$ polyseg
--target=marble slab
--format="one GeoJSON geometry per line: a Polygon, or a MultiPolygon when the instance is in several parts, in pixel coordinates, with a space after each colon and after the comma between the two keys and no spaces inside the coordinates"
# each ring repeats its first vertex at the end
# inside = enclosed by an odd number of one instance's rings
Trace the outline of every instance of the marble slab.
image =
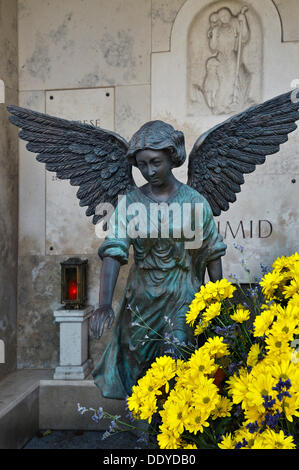
{"type": "MultiPolygon", "coordinates": [[[[92,222],[92,217],[88,218],[85,214],[87,207],[80,207],[76,194],[79,188],[70,185],[69,180],[61,180],[56,177],[55,173],[46,171],[46,254],[55,254],[96,253],[100,242],[95,233],[95,228],[92,222]]],[[[71,120],[76,120],[114,131],[114,91],[112,87],[106,88],[46,91],[46,113],[55,116],[71,120]]]]}

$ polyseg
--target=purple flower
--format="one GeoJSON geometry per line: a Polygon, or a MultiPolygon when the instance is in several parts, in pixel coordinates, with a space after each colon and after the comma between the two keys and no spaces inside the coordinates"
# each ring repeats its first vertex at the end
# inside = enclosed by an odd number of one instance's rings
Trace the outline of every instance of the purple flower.
{"type": "Polygon", "coordinates": [[[258,431],[258,425],[257,421],[256,421],[252,423],[248,423],[246,426],[247,429],[248,427],[249,432],[253,434],[254,433],[258,431]]]}
{"type": "Polygon", "coordinates": [[[263,274],[266,274],[270,272],[271,270],[272,269],[268,266],[262,263],[260,263],[260,266],[263,274]]]}
{"type": "Polygon", "coordinates": [[[235,243],[233,245],[236,250],[240,251],[240,253],[243,253],[244,251],[244,247],[235,243]]]}
{"type": "Polygon", "coordinates": [[[271,397],[273,396],[266,395],[262,395],[262,397],[264,400],[263,405],[265,409],[269,409],[273,407],[273,406],[276,402],[276,400],[271,397]]]}
{"type": "Polygon", "coordinates": [[[235,445],[235,449],[241,449],[243,447],[247,447],[245,446],[249,444],[248,443],[245,439],[244,437],[241,443],[241,441],[239,442],[235,445]]]}
{"type": "Polygon", "coordinates": [[[273,429],[277,426],[279,420],[282,415],[277,409],[275,414],[272,414],[268,413],[265,415],[265,419],[262,423],[263,427],[267,426],[273,429]]]}
{"type": "Polygon", "coordinates": [[[273,386],[272,389],[278,392],[279,392],[277,396],[278,400],[281,402],[284,396],[289,397],[291,397],[290,393],[287,390],[289,390],[291,386],[291,382],[289,378],[285,381],[283,381],[281,377],[280,377],[279,381],[274,388],[273,386]],[[286,390],[282,390],[285,388],[286,390]]]}

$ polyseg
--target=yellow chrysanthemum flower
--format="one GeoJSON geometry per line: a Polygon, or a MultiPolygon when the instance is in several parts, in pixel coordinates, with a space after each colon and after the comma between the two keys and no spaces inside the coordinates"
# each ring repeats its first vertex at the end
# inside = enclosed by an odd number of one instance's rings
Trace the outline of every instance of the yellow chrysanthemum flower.
{"type": "Polygon", "coordinates": [[[156,383],[158,382],[161,388],[164,384],[166,387],[165,392],[168,393],[169,389],[169,380],[175,376],[176,372],[176,361],[169,356],[161,356],[156,358],[155,362],[153,362],[149,371],[156,383]]]}
{"type": "Polygon", "coordinates": [[[131,396],[127,400],[128,407],[131,412],[133,412],[134,416],[138,419],[142,419],[149,420],[150,424],[153,414],[157,412],[157,402],[155,392],[150,392],[146,391],[138,386],[133,386],[133,392],[131,396]]]}
{"type": "Polygon", "coordinates": [[[265,409],[263,405],[265,401],[265,397],[271,397],[275,399],[276,393],[272,388],[277,384],[271,373],[258,374],[254,377],[254,368],[252,373],[250,375],[250,380],[248,384],[248,391],[246,395],[248,402],[252,405],[256,406],[261,413],[263,413],[265,409]]]}
{"type": "Polygon", "coordinates": [[[210,324],[209,322],[200,322],[195,328],[194,332],[194,336],[197,336],[203,333],[210,324]]]}
{"type": "Polygon", "coordinates": [[[220,302],[216,302],[211,304],[207,307],[207,309],[202,313],[203,321],[204,323],[209,322],[215,318],[216,317],[220,315],[221,311],[221,304],[220,302]]]}
{"type": "Polygon", "coordinates": [[[276,291],[280,288],[281,284],[284,280],[284,277],[280,273],[275,270],[270,273],[266,274],[262,279],[260,283],[262,287],[262,291],[265,296],[268,300],[273,300],[275,297],[276,291]]]}
{"type": "Polygon", "coordinates": [[[296,320],[299,325],[299,294],[296,294],[293,298],[289,300],[288,304],[285,310],[285,315],[288,319],[289,318],[296,320]]]}
{"type": "Polygon", "coordinates": [[[218,447],[221,449],[234,449],[236,444],[234,438],[233,438],[231,433],[227,433],[229,434],[225,434],[222,438],[222,440],[218,445],[218,447]]]}
{"type": "Polygon", "coordinates": [[[205,303],[196,298],[192,301],[192,302],[189,307],[189,310],[186,315],[186,323],[189,324],[191,325],[189,326],[193,326],[200,313],[205,307],[206,306],[205,303]]]}
{"type": "Polygon", "coordinates": [[[273,324],[270,330],[270,334],[277,338],[279,337],[280,338],[282,342],[288,342],[293,340],[295,335],[298,334],[298,321],[289,317],[288,318],[284,317],[282,318],[278,318],[273,324]]]}
{"type": "Polygon", "coordinates": [[[165,382],[162,383],[152,374],[148,370],[147,374],[140,379],[138,381],[138,385],[140,393],[144,393],[145,394],[154,392],[156,395],[160,395],[161,391],[159,390],[164,383],[165,382]]]}
{"type": "Polygon", "coordinates": [[[197,445],[195,444],[189,443],[185,441],[182,440],[181,444],[181,448],[184,449],[198,449],[197,445]]]}
{"type": "Polygon", "coordinates": [[[193,398],[194,406],[199,408],[201,411],[206,410],[206,412],[211,413],[218,403],[220,398],[218,387],[213,383],[214,379],[212,378],[210,379],[202,375],[193,390],[193,398]]]}
{"type": "Polygon", "coordinates": [[[265,335],[273,322],[275,317],[275,313],[274,313],[273,309],[269,308],[267,309],[262,311],[261,314],[256,317],[254,323],[253,322],[254,331],[253,333],[254,337],[261,337],[265,335]]]}
{"type": "Polygon", "coordinates": [[[268,429],[262,433],[257,435],[252,449],[295,449],[296,447],[292,436],[286,436],[282,430],[276,432],[270,429],[268,429]]]}
{"type": "Polygon", "coordinates": [[[207,420],[209,418],[210,414],[209,410],[208,410],[204,408],[197,407],[189,410],[189,414],[187,419],[186,422],[186,430],[196,435],[199,431],[201,434],[204,430],[204,427],[209,427],[209,424],[207,420]]]}
{"type": "Polygon", "coordinates": [[[244,425],[238,429],[234,434],[234,439],[236,443],[240,442],[242,443],[244,438],[247,444],[244,447],[242,444],[242,448],[249,449],[247,448],[252,448],[252,447],[254,443],[254,435],[255,437],[256,433],[250,433],[250,431],[244,425]]]}
{"type": "Polygon", "coordinates": [[[259,356],[262,350],[259,344],[253,344],[251,347],[247,357],[247,366],[252,367],[253,367],[257,364],[259,360],[259,356]]]}
{"type": "Polygon", "coordinates": [[[283,410],[286,418],[289,422],[293,422],[293,417],[299,417],[299,395],[298,390],[297,388],[297,393],[292,389],[290,390],[291,394],[291,397],[284,397],[283,402],[283,410]]]}
{"type": "Polygon", "coordinates": [[[143,404],[143,398],[144,398],[142,393],[140,393],[140,388],[136,385],[135,384],[132,388],[132,392],[131,396],[127,398],[127,403],[129,410],[137,415],[138,415],[139,411],[143,404]]]}
{"type": "Polygon", "coordinates": [[[237,404],[241,403],[246,400],[246,396],[248,391],[248,387],[250,379],[249,380],[249,375],[245,369],[240,369],[238,377],[236,373],[228,379],[227,382],[229,393],[232,397],[233,403],[237,404]]]}
{"type": "Polygon", "coordinates": [[[157,435],[157,440],[160,448],[163,449],[178,449],[181,447],[181,443],[180,436],[177,436],[173,431],[173,430],[162,424],[159,428],[161,432],[161,433],[157,435]]]}
{"type": "Polygon", "coordinates": [[[221,396],[216,406],[212,412],[212,419],[214,420],[218,418],[224,417],[231,416],[230,412],[232,408],[233,404],[232,403],[227,397],[221,396]]]}
{"type": "Polygon", "coordinates": [[[216,336],[213,338],[209,338],[205,343],[200,349],[208,354],[217,358],[220,358],[224,356],[229,355],[229,350],[227,345],[223,341],[223,337],[216,336]]]}
{"type": "Polygon", "coordinates": [[[185,428],[185,425],[189,415],[189,408],[185,402],[179,402],[175,403],[172,401],[166,401],[163,410],[160,411],[160,416],[161,414],[163,424],[170,430],[171,430],[178,435],[182,434],[185,428]]]}
{"type": "Polygon", "coordinates": [[[234,313],[231,316],[230,314],[231,319],[238,323],[242,323],[246,321],[250,318],[250,311],[240,304],[238,304],[236,309],[234,313]]]}
{"type": "Polygon", "coordinates": [[[270,334],[266,337],[265,341],[266,345],[265,347],[268,351],[269,355],[273,354],[275,356],[279,355],[283,353],[289,353],[290,349],[290,347],[288,341],[286,341],[280,336],[275,336],[271,334],[270,334]]]}
{"type": "Polygon", "coordinates": [[[279,273],[286,272],[290,271],[291,268],[293,263],[289,257],[282,256],[282,257],[277,258],[274,262],[272,266],[274,270],[278,271],[279,273]]]}
{"type": "Polygon", "coordinates": [[[294,263],[292,264],[299,262],[299,256],[298,252],[295,252],[294,254],[288,257],[291,263],[294,263]]]}
{"type": "Polygon", "coordinates": [[[290,285],[286,286],[283,291],[283,293],[286,299],[287,299],[299,293],[299,276],[296,276],[296,278],[292,280],[291,279],[290,285]]]}
{"type": "Polygon", "coordinates": [[[188,363],[190,370],[190,374],[195,376],[199,374],[199,373],[206,374],[210,374],[214,373],[217,369],[218,367],[215,363],[214,358],[200,348],[194,352],[188,362],[188,363]]]}

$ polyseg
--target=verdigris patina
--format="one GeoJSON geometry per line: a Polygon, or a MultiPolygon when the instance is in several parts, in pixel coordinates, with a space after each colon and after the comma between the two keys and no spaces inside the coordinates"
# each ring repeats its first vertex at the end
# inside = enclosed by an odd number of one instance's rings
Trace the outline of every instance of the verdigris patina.
{"type": "MultiPolygon", "coordinates": [[[[279,96],[243,112],[214,127],[197,139],[189,156],[187,185],[174,178],[172,169],[182,165],[186,159],[184,135],[163,121],[153,121],[145,124],[128,142],[116,133],[88,125],[62,119],[10,105],[10,121],[21,128],[20,137],[28,141],[27,149],[38,154],[37,160],[46,164],[47,170],[56,172],[58,178],[69,179],[71,184],[79,186],[77,194],[81,206],[89,206],[85,215],[92,216],[95,225],[106,216],[98,208],[103,203],[111,203],[115,212],[110,222],[110,230],[99,250],[99,255],[103,259],[100,284],[100,307],[93,313],[92,328],[95,336],[100,337],[107,322],[110,328],[114,320],[112,297],[121,264],[128,262],[129,246],[134,246],[134,261],[116,319],[115,328],[105,352],[93,372],[94,380],[106,398],[125,398],[146,367],[165,349],[164,337],[172,335],[174,342],[186,343],[191,339],[190,331],[185,322],[185,315],[193,296],[203,282],[206,267],[212,282],[222,278],[221,258],[225,253],[226,247],[216,229],[213,216],[227,210],[244,182],[244,174],[253,172],[256,166],[265,162],[266,156],[278,152],[281,144],[288,140],[288,134],[297,128],[295,121],[299,119],[299,103],[297,91],[279,96]],[[178,217],[164,218],[166,211],[159,212],[153,223],[152,205],[183,208],[178,217]],[[132,176],[132,164],[138,167],[148,183],[137,189],[132,176]],[[200,232],[200,244],[188,245],[189,235],[200,232]],[[133,225],[135,204],[139,204],[139,229],[133,225]],[[188,211],[188,224],[194,231],[186,231],[184,215],[188,211]],[[166,236],[162,232],[166,225],[170,231],[166,236]],[[197,207],[202,208],[197,218],[197,207]]],[[[178,348],[178,353],[183,354],[183,349],[178,348]]]]}

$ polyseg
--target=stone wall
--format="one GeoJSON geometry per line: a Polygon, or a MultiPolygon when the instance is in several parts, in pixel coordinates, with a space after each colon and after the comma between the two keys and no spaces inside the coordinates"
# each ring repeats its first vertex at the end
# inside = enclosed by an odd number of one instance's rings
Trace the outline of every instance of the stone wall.
{"type": "MultiPolygon", "coordinates": [[[[18,230],[18,159],[17,130],[8,123],[5,104],[1,102],[0,107],[0,328],[1,352],[4,346],[4,364],[0,359],[0,379],[16,368],[17,331],[17,308],[16,304],[17,290],[17,262],[18,230]]],[[[17,0],[0,0],[0,79],[4,81],[6,103],[18,103],[18,72],[17,49],[17,0]]]]}
{"type": "MultiPolygon", "coordinates": [[[[210,16],[225,6],[235,18],[245,4],[238,0],[217,1],[199,0],[42,0],[19,0],[19,85],[21,106],[74,119],[98,120],[102,126],[114,130],[128,139],[139,126],[152,118],[162,118],[185,132],[188,151],[199,134],[227,118],[233,112],[222,97],[222,109],[213,109],[199,92],[204,81],[206,64],[211,55],[207,34],[210,16]],[[76,96],[87,89],[96,94],[109,90],[110,103],[104,116],[94,106],[88,116],[76,96]]],[[[85,215],[66,182],[59,182],[38,163],[22,142],[20,146],[20,199],[18,329],[18,367],[55,367],[58,361],[59,327],[53,323],[53,310],[60,305],[60,262],[72,254],[89,259],[88,303],[94,305],[98,302],[99,279],[101,263],[96,254],[99,243],[90,220],[85,215]]],[[[256,171],[254,180],[249,176],[237,202],[228,214],[218,220],[220,230],[230,247],[230,253],[225,262],[225,274],[236,271],[240,276],[238,255],[234,252],[233,243],[244,244],[251,252],[250,261],[253,273],[259,275],[259,262],[272,262],[277,255],[291,253],[296,243],[298,184],[292,183],[298,176],[297,149],[299,132],[293,134],[277,159],[256,171]],[[273,233],[268,238],[270,225],[273,233]]],[[[299,55],[299,34],[295,19],[298,15],[298,1],[292,0],[286,2],[275,0],[247,0],[248,37],[244,34],[241,66],[245,84],[251,79],[251,93],[244,101],[244,107],[288,90],[291,82],[298,75],[299,55]]],[[[116,287],[114,305],[117,309],[132,260],[132,255],[128,266],[123,267],[116,287]]],[[[107,331],[101,341],[90,341],[91,357],[97,361],[112,331],[107,331]]],[[[176,176],[186,182],[185,166],[175,171],[176,176]]],[[[136,184],[144,183],[142,178],[134,169],[136,184]]]]}

